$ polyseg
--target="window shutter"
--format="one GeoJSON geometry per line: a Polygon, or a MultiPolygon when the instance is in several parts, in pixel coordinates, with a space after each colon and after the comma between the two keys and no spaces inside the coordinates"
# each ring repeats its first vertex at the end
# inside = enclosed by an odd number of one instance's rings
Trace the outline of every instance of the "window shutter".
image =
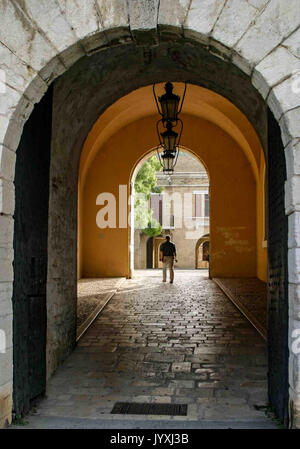
{"type": "Polygon", "coordinates": [[[195,194],[195,216],[197,217],[201,217],[202,213],[201,215],[201,196],[203,195],[199,194],[195,194]]]}

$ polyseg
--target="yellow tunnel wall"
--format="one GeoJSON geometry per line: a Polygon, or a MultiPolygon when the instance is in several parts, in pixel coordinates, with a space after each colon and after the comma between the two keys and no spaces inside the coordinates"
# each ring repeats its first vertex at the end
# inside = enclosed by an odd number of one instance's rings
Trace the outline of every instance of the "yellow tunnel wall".
{"type": "Polygon", "coordinates": [[[268,265],[267,244],[267,239],[266,212],[265,187],[265,173],[266,167],[264,155],[261,150],[259,177],[257,184],[257,277],[263,281],[267,282],[267,269],[268,265]]]}
{"type": "MultiPolygon", "coordinates": [[[[210,270],[211,277],[252,277],[258,274],[257,266],[261,266],[260,276],[264,281],[263,255],[264,251],[257,251],[259,238],[257,233],[260,223],[258,213],[259,206],[257,200],[259,193],[250,163],[237,143],[219,127],[208,121],[188,115],[183,115],[184,131],[181,144],[195,153],[206,166],[210,179],[210,233],[211,237],[210,270]]],[[[128,185],[128,196],[131,174],[136,164],[142,156],[156,144],[155,127],[157,116],[150,116],[131,123],[117,132],[102,145],[87,172],[82,189],[79,226],[81,239],[80,246],[81,250],[80,277],[129,276],[129,229],[118,229],[118,196],[119,184],[128,185]],[[96,216],[101,206],[96,206],[96,197],[103,192],[109,192],[114,194],[117,200],[117,228],[113,229],[107,228],[101,229],[96,226],[96,216]]]]}

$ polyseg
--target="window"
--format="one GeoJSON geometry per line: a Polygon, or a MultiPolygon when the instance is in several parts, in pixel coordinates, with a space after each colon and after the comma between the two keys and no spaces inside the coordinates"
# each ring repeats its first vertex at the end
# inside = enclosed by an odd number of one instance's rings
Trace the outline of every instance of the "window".
{"type": "Polygon", "coordinates": [[[163,222],[163,202],[161,197],[159,200],[159,218],[158,220],[160,224],[161,226],[163,222]]]}
{"type": "Polygon", "coordinates": [[[175,223],[174,215],[170,215],[170,227],[174,227],[175,226],[174,222],[175,223]]]}
{"type": "Polygon", "coordinates": [[[158,194],[152,194],[150,200],[150,208],[151,208],[153,212],[152,217],[155,219],[162,225],[163,213],[163,196],[158,194]]]}
{"type": "Polygon", "coordinates": [[[209,194],[205,194],[205,217],[209,217],[209,194]]]}
{"type": "Polygon", "coordinates": [[[202,215],[201,210],[201,206],[202,200],[201,202],[202,196],[201,194],[195,194],[195,217],[201,217],[202,215]]]}

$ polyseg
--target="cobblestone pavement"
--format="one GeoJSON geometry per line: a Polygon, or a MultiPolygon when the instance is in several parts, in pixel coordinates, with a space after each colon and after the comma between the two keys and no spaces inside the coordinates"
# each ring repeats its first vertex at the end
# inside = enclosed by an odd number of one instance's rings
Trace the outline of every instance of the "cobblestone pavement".
{"type": "Polygon", "coordinates": [[[77,312],[77,327],[80,327],[93,311],[100,306],[105,304],[108,294],[113,291],[120,280],[119,276],[118,278],[110,278],[88,279],[82,279],[78,281],[78,289],[77,312]]]}
{"type": "Polygon", "coordinates": [[[267,284],[257,278],[215,278],[214,280],[249,320],[259,331],[266,340],[267,338],[267,284]]]}
{"type": "Polygon", "coordinates": [[[270,423],[261,407],[267,402],[266,363],[266,346],[262,338],[217,286],[214,282],[208,279],[206,270],[175,270],[175,284],[161,283],[161,272],[157,270],[142,270],[136,272],[135,279],[126,281],[80,341],[77,348],[57,371],[48,384],[47,399],[43,400],[37,410],[37,415],[44,417],[78,418],[120,420],[172,420],[253,421],[266,428],[270,423]],[[109,414],[116,401],[163,403],[188,403],[188,417],[117,415],[109,414]]]}

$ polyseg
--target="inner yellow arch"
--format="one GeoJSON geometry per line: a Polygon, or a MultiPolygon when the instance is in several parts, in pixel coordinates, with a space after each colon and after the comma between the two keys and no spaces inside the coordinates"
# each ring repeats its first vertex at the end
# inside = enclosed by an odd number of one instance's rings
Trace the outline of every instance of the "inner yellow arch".
{"type": "MultiPolygon", "coordinates": [[[[242,149],[251,165],[255,179],[258,181],[260,165],[260,156],[262,149],[260,141],[253,127],[244,114],[234,105],[229,100],[214,92],[201,87],[189,84],[187,89],[182,112],[185,114],[205,119],[215,124],[222,129],[234,139],[242,149]]],[[[82,152],[80,164],[79,181],[84,183],[85,177],[90,165],[101,147],[108,139],[120,129],[133,122],[148,116],[158,116],[156,107],[153,95],[152,86],[147,86],[136,90],[125,96],[120,99],[108,108],[97,120],[87,138],[82,152]]],[[[174,90],[177,92],[183,92],[184,87],[183,83],[174,83],[174,90]]],[[[157,85],[157,92],[163,92],[163,83],[157,85]]]]}
{"type": "MultiPolygon", "coordinates": [[[[233,189],[239,189],[239,183],[245,183],[244,177],[249,179],[249,193],[244,185],[244,204],[235,198],[235,205],[231,204],[231,215],[237,223],[246,224],[247,207],[252,209],[251,225],[249,229],[250,242],[247,250],[247,233],[244,226],[234,228],[234,222],[223,224],[219,210],[214,226],[217,231],[212,230],[212,252],[215,246],[216,267],[218,262],[220,267],[225,266],[222,261],[227,253],[230,254],[230,241],[241,246],[231,253],[231,257],[240,260],[240,266],[232,270],[232,276],[241,274],[249,276],[257,275],[262,281],[267,279],[267,253],[264,238],[264,177],[265,163],[262,145],[253,127],[245,115],[227,99],[207,89],[190,84],[188,86],[181,116],[185,125],[181,142],[182,146],[195,153],[205,163],[209,160],[208,173],[213,167],[214,179],[223,171],[221,165],[226,160],[226,165],[229,176],[234,176],[235,180],[229,180],[232,186],[226,185],[225,190],[237,196],[233,189]],[[255,242],[255,254],[249,255],[253,249],[253,238],[255,242]],[[238,152],[242,152],[244,160],[238,156],[238,152]],[[249,270],[242,265],[247,264],[249,259],[249,270]],[[234,154],[240,159],[237,163],[234,154]]],[[[79,181],[79,243],[78,247],[79,253],[79,277],[85,273],[82,269],[82,256],[87,250],[82,247],[83,238],[82,233],[89,226],[96,227],[92,220],[95,205],[82,208],[84,201],[95,196],[96,187],[92,188],[91,184],[99,184],[97,177],[105,176],[106,180],[102,187],[108,188],[109,183],[107,178],[111,176],[111,184],[126,183],[129,189],[130,179],[134,168],[143,155],[157,144],[155,124],[159,117],[153,96],[152,86],[147,86],[136,90],[118,100],[102,114],[92,128],[85,142],[80,160],[79,181]],[[111,166],[115,164],[116,158],[126,160],[126,174],[120,166],[112,171],[111,166]]],[[[224,218],[227,212],[221,198],[222,185],[227,184],[228,179],[222,174],[223,178],[213,185],[213,189],[218,189],[219,198],[215,204],[215,209],[224,207],[224,218]]],[[[181,94],[184,88],[183,83],[174,83],[175,92],[181,94]]],[[[120,236],[125,251],[127,236],[120,230],[120,236]]],[[[124,266],[114,274],[128,275],[128,269],[124,266]]],[[[101,269],[92,271],[86,271],[92,276],[101,273],[101,269]]],[[[157,89],[158,94],[163,93],[163,84],[158,84],[157,89]]],[[[105,231],[105,238],[112,239],[111,231],[105,231]]],[[[92,254],[94,247],[90,242],[88,252],[92,254]]],[[[212,196],[212,210],[216,196],[215,192],[212,196]]],[[[224,276],[230,276],[229,269],[224,276]]],[[[221,270],[215,271],[220,277],[221,270]]],[[[94,237],[97,232],[95,228],[93,232],[94,237]]],[[[102,246],[97,241],[96,246],[102,246]]],[[[213,216],[211,224],[215,222],[213,216]]]]}

